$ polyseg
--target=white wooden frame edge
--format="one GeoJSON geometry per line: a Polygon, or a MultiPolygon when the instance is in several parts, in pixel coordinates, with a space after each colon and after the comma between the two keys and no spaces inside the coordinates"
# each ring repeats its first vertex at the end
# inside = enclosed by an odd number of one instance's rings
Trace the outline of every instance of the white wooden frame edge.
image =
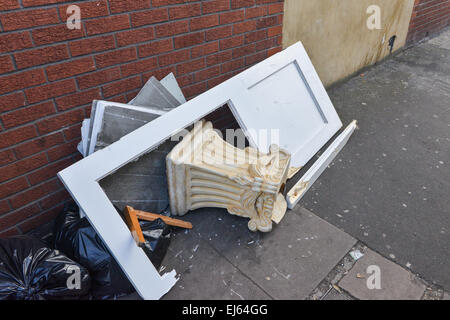
{"type": "Polygon", "coordinates": [[[357,127],[357,121],[353,120],[346,128],[333,142],[324,152],[319,158],[294,186],[289,191],[286,197],[289,209],[293,209],[323,172],[339,153],[341,151],[348,141],[357,127]]]}

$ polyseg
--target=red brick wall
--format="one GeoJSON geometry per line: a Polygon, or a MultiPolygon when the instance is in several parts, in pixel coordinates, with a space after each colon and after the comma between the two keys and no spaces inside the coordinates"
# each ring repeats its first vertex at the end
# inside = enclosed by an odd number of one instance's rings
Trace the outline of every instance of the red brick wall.
{"type": "Polygon", "coordinates": [[[159,78],[173,71],[186,96],[192,97],[214,86],[280,50],[283,12],[283,0],[107,0],[85,1],[45,0],[0,0],[0,237],[25,232],[51,219],[58,213],[69,197],[55,174],[80,158],[76,151],[76,146],[80,139],[80,121],[89,116],[91,100],[99,98],[126,103],[152,74],[159,78]],[[69,30],[66,26],[66,7],[74,3],[81,7],[82,30],[69,30]]]}
{"type": "Polygon", "coordinates": [[[415,3],[411,20],[407,41],[411,43],[412,42],[419,41],[427,36],[437,32],[450,25],[450,0],[415,0],[415,3]]]}

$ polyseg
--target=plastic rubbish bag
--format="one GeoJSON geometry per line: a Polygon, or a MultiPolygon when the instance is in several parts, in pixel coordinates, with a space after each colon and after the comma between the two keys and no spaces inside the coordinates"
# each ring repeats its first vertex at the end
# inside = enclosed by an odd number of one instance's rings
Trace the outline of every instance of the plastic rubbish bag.
{"type": "Polygon", "coordinates": [[[75,299],[86,298],[90,289],[90,277],[88,271],[83,267],[70,259],[59,251],[48,248],[45,244],[38,239],[28,236],[17,236],[4,239],[0,239],[0,300],[14,300],[75,299]]]}
{"type": "MultiPolygon", "coordinates": [[[[74,203],[68,203],[61,213],[56,219],[54,233],[54,246],[62,251],[88,269],[92,277],[91,294],[94,299],[115,299],[134,292],[133,287],[101,239],[97,234],[86,218],[80,218],[78,206],[74,203]]],[[[167,250],[170,240],[170,228],[161,221],[150,222],[140,222],[146,241],[145,245],[143,249],[154,265],[158,268],[167,250]]]]}

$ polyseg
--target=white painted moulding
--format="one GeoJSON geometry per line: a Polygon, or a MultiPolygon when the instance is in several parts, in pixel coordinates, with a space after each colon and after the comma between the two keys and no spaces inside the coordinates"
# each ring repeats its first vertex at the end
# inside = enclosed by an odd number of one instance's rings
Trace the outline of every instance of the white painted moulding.
{"type": "Polygon", "coordinates": [[[312,166],[288,193],[287,198],[288,208],[293,209],[300,200],[306,193],[312,185],[329,165],[346,144],[357,127],[357,122],[355,119],[332,143],[312,166]]]}
{"type": "Polygon", "coordinates": [[[174,272],[160,276],[145,254],[136,244],[127,227],[98,183],[103,178],[130,162],[151,151],[173,135],[193,124],[218,108],[228,104],[234,115],[249,139],[251,146],[267,152],[271,142],[278,144],[292,154],[292,166],[302,166],[335,134],[342,124],[302,44],[300,42],[250,68],[136,130],[109,146],[96,152],[58,173],[60,179],[87,217],[139,294],[145,299],[158,299],[170,289],[176,281],[174,272]],[[258,141],[257,135],[251,131],[260,128],[270,128],[279,130],[279,141],[258,141]]]}

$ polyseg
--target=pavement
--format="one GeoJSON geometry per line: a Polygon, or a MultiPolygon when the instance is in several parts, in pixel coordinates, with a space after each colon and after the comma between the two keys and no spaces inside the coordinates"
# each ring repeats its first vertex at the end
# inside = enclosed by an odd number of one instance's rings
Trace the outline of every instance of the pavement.
{"type": "Polygon", "coordinates": [[[410,270],[430,283],[448,291],[450,290],[450,210],[450,102],[450,29],[437,37],[407,49],[348,81],[329,90],[329,94],[344,124],[354,119],[358,120],[360,129],[355,133],[345,148],[309,191],[299,205],[306,208],[399,265],[410,270]]]}

